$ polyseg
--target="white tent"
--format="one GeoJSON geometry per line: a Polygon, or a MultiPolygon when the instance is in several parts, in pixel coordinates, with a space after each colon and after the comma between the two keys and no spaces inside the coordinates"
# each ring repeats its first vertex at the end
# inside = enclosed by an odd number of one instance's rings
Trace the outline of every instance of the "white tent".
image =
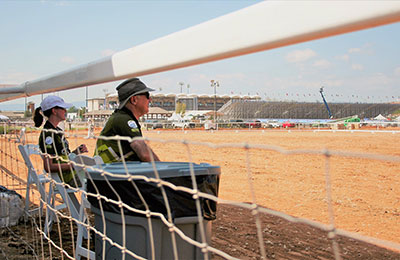
{"type": "Polygon", "coordinates": [[[0,120],[2,121],[9,120],[9,117],[2,115],[0,115],[0,120]]]}
{"type": "Polygon", "coordinates": [[[190,120],[188,121],[193,120],[191,119],[195,116],[192,114],[185,114],[183,118],[183,120],[190,120]]]}
{"type": "Polygon", "coordinates": [[[398,116],[394,121],[400,122],[400,116],[398,116]]]}
{"type": "Polygon", "coordinates": [[[380,114],[378,116],[373,119],[376,120],[386,120],[388,119],[380,114]]]}
{"type": "Polygon", "coordinates": [[[174,112],[171,117],[168,118],[168,121],[182,121],[182,117],[178,114],[177,114],[174,112]]]}

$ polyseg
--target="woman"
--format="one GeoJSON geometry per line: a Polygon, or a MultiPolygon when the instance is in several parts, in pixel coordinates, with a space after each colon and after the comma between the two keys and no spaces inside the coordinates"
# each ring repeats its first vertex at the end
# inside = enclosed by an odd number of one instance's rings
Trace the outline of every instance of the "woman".
{"type": "MultiPolygon", "coordinates": [[[[58,127],[58,124],[66,119],[66,109],[71,107],[72,105],[64,102],[62,98],[55,96],[49,96],[42,100],[40,107],[39,106],[35,111],[33,119],[36,127],[40,127],[43,122],[43,115],[47,118],[39,137],[39,142],[40,150],[47,155],[42,157],[44,162],[44,169],[48,172],[58,172],[61,179],[66,183],[74,187],[82,186],[81,185],[78,178],[74,178],[75,173],[70,164],[62,160],[68,160],[68,156],[71,152],[69,148],[69,144],[65,137],[62,129],[58,127]],[[54,130],[59,132],[47,131],[49,130],[54,130]],[[49,158],[56,156],[59,158],[49,158]],[[59,174],[61,170],[62,174],[59,174]]],[[[72,152],[76,154],[88,152],[86,145],[82,144],[72,152]]]]}

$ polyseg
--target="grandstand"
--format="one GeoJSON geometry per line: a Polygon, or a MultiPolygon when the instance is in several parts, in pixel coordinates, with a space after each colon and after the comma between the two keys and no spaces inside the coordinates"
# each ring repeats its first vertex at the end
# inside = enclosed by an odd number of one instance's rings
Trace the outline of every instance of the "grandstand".
{"type": "MultiPolygon", "coordinates": [[[[266,118],[281,118],[304,119],[330,119],[325,105],[321,102],[268,101],[263,100],[257,95],[252,96],[246,95],[218,95],[196,94],[167,94],[157,93],[152,96],[152,108],[160,108],[171,112],[175,111],[177,102],[185,103],[187,110],[197,111],[208,110],[214,110],[214,101],[216,101],[216,107],[220,115],[220,119],[243,119],[266,118]]],[[[332,112],[333,118],[340,118],[357,115],[361,118],[374,118],[380,114],[387,116],[400,113],[400,104],[384,103],[330,103],[329,106],[332,112]]],[[[89,100],[88,117],[95,112],[96,116],[101,110],[109,116],[118,103],[117,94],[109,94],[104,98],[95,98],[89,100]]]]}
{"type": "MultiPolygon", "coordinates": [[[[225,104],[231,100],[234,101],[258,101],[262,98],[258,95],[243,95],[233,94],[229,95],[225,94],[220,95],[218,94],[214,95],[210,94],[185,94],[181,93],[177,94],[171,93],[165,94],[161,93],[152,94],[152,107],[159,107],[168,111],[176,111],[176,103],[184,103],[187,110],[214,110],[214,104],[218,110],[225,104]]],[[[106,107],[113,107],[108,104],[114,104],[118,103],[118,98],[117,93],[113,93],[106,96],[106,100],[104,101],[106,105],[106,107]]]]}
{"type": "MultiPolygon", "coordinates": [[[[218,111],[224,114],[221,118],[226,119],[238,118],[243,119],[266,118],[284,118],[307,119],[328,119],[329,115],[323,103],[312,103],[282,102],[239,100],[232,100],[219,109],[218,111]]],[[[372,118],[381,114],[386,116],[399,113],[400,109],[400,104],[359,103],[331,103],[330,106],[331,111],[334,118],[340,118],[357,115],[361,118],[372,118]]]]}

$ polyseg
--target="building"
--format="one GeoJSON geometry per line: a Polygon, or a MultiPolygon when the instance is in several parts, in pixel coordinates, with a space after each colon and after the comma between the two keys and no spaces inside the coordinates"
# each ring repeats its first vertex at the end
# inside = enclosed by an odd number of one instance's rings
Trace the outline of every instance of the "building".
{"type": "MultiPolygon", "coordinates": [[[[174,112],[176,109],[178,103],[182,103],[186,105],[186,110],[214,110],[214,105],[217,111],[225,104],[230,101],[241,100],[252,100],[257,101],[261,100],[261,97],[257,95],[223,95],[203,94],[177,94],[169,93],[167,94],[157,93],[151,95],[152,100],[151,107],[158,107],[170,112],[174,112]]],[[[105,98],[94,98],[88,100],[88,112],[96,110],[113,110],[117,107],[118,103],[118,97],[117,92],[113,94],[107,94],[105,98]]]]}
{"type": "Polygon", "coordinates": [[[0,114],[8,117],[11,121],[20,120],[25,118],[24,115],[24,111],[3,111],[1,112],[0,113],[0,114]]]}
{"type": "MultiPolygon", "coordinates": [[[[278,102],[264,101],[238,101],[234,102],[230,102],[219,111],[223,113],[222,119],[255,119],[259,118],[292,119],[329,119],[329,114],[324,104],[320,102],[315,103],[307,102],[290,102],[282,101],[278,102]]],[[[380,114],[387,116],[396,114],[397,111],[400,111],[400,104],[376,103],[330,103],[329,106],[334,118],[343,118],[357,115],[360,119],[373,118],[380,114]]]]}
{"type": "MultiPolygon", "coordinates": [[[[142,118],[147,119],[165,119],[169,117],[176,111],[177,105],[181,104],[185,104],[185,111],[211,111],[218,110],[230,101],[245,100],[250,100],[257,101],[261,100],[261,97],[257,95],[223,95],[203,94],[178,94],[170,93],[166,94],[156,93],[151,95],[152,103],[151,101],[149,113],[142,118]]],[[[103,120],[109,117],[118,106],[118,96],[117,92],[112,94],[108,94],[103,98],[96,98],[88,99],[88,110],[84,117],[87,119],[103,120]]]]}
{"type": "Polygon", "coordinates": [[[105,106],[105,99],[103,98],[92,98],[87,100],[88,102],[88,112],[90,112],[98,110],[106,110],[107,106],[105,106]]]}
{"type": "Polygon", "coordinates": [[[261,97],[257,95],[252,96],[248,95],[224,95],[202,94],[182,94],[158,94],[152,95],[152,105],[155,106],[160,107],[169,111],[175,111],[178,103],[186,104],[185,105],[186,110],[200,111],[205,110],[218,110],[225,104],[232,100],[261,100],[261,97]]]}

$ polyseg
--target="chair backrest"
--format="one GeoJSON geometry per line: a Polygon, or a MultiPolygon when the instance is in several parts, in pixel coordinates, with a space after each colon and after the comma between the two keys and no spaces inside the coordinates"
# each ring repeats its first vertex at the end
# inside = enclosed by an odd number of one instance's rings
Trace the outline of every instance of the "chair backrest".
{"type": "Polygon", "coordinates": [[[39,145],[33,144],[27,144],[25,145],[18,145],[18,147],[24,160],[27,167],[30,171],[35,169],[30,158],[31,155],[41,155],[39,147],[39,145]]]}
{"type": "Polygon", "coordinates": [[[38,155],[42,156],[40,150],[39,145],[35,144],[27,144],[23,145],[18,145],[18,147],[28,170],[28,181],[30,184],[32,179],[38,186],[39,184],[39,177],[37,177],[41,174],[36,170],[34,165],[33,164],[31,159],[31,155],[38,155]]]}
{"type": "Polygon", "coordinates": [[[76,155],[73,159],[74,162],[79,163],[85,165],[96,165],[104,163],[101,157],[97,155],[93,157],[92,157],[85,155],[76,155]]]}
{"type": "Polygon", "coordinates": [[[18,147],[28,170],[27,183],[28,187],[26,192],[29,193],[29,185],[33,183],[35,183],[43,200],[46,200],[46,194],[45,189],[42,183],[47,181],[42,175],[37,172],[31,160],[31,155],[41,155],[39,147],[39,145],[31,144],[27,144],[25,145],[18,145],[18,147]]]}
{"type": "Polygon", "coordinates": [[[75,157],[71,157],[70,155],[70,159],[76,163],[74,164],[73,165],[73,166],[76,172],[82,183],[84,182],[82,182],[85,178],[85,167],[81,165],[90,166],[91,166],[103,164],[103,161],[101,157],[97,155],[93,157],[92,157],[85,155],[76,155],[75,157]]]}

